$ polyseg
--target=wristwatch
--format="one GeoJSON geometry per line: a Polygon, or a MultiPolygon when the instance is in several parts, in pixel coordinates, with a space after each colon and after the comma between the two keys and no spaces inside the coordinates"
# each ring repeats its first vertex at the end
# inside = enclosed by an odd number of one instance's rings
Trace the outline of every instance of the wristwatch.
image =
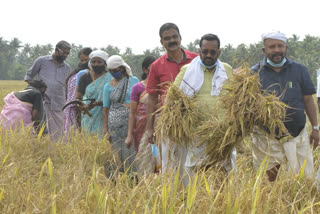
{"type": "Polygon", "coordinates": [[[319,131],[319,126],[312,126],[312,129],[315,130],[319,131]]]}

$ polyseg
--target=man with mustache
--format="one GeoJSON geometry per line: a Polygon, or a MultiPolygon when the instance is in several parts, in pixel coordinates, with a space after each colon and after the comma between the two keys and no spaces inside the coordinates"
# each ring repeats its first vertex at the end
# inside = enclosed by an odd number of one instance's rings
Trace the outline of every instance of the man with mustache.
{"type": "Polygon", "coordinates": [[[319,139],[319,129],[317,121],[316,108],[312,95],[316,92],[308,71],[305,66],[287,58],[286,54],[288,47],[286,43],[287,39],[283,33],[277,32],[270,32],[262,36],[263,46],[262,50],[265,56],[263,60],[251,68],[255,72],[259,72],[262,89],[279,96],[281,101],[288,105],[286,112],[286,117],[284,124],[290,135],[288,136],[278,136],[275,138],[268,137],[268,130],[256,129],[252,135],[253,163],[255,169],[257,171],[267,154],[268,156],[267,174],[270,181],[275,181],[280,165],[287,162],[290,170],[295,174],[299,173],[300,168],[302,168],[305,161],[304,174],[308,176],[312,175],[313,171],[313,160],[311,146],[315,149],[318,145],[319,139]],[[307,130],[305,126],[306,122],[305,111],[311,124],[311,132],[308,140],[307,130]]]}
{"type": "Polygon", "coordinates": [[[62,40],[57,43],[55,49],[54,53],[52,55],[42,56],[36,59],[32,66],[28,71],[25,76],[24,80],[29,83],[34,79],[38,80],[42,80],[47,85],[47,89],[45,93],[44,100],[44,108],[46,119],[47,130],[50,136],[51,140],[57,141],[63,132],[64,122],[64,113],[62,109],[66,102],[65,95],[65,80],[67,76],[71,70],[70,66],[64,62],[68,56],[71,49],[71,45],[67,42],[62,40]]]}
{"type": "MultiPolygon", "coordinates": [[[[171,81],[172,83],[180,71],[181,67],[191,62],[191,60],[197,56],[197,54],[183,49],[181,47],[181,37],[178,26],[173,23],[166,23],[161,26],[159,32],[161,45],[166,49],[167,53],[162,56],[152,63],[148,79],[146,90],[148,94],[147,109],[147,122],[145,134],[147,135],[151,142],[153,132],[154,116],[153,114],[156,109],[156,105],[158,104],[158,97],[160,97],[159,101],[161,104],[166,93],[167,87],[171,81]]],[[[162,171],[165,171],[168,160],[168,149],[165,145],[161,145],[162,149],[162,171]]]]}
{"type": "MultiPolygon", "coordinates": [[[[220,40],[217,35],[211,34],[205,34],[200,40],[199,56],[193,59],[190,64],[188,64],[182,67],[180,72],[173,83],[181,89],[183,93],[194,99],[199,111],[203,117],[204,120],[211,119],[213,115],[216,118],[223,119],[224,115],[224,111],[219,105],[220,103],[218,99],[221,89],[224,83],[232,74],[232,67],[226,63],[221,62],[219,59],[221,53],[220,44],[220,40]]],[[[180,144],[176,149],[177,151],[171,161],[174,165],[178,166],[180,163],[180,175],[183,175],[185,169],[190,176],[197,170],[207,166],[205,162],[205,154],[206,146],[204,145],[200,147],[197,145],[196,136],[193,144],[188,145],[180,144]]],[[[222,163],[224,168],[227,172],[231,171],[236,165],[236,151],[235,148],[231,155],[231,159],[222,163]]],[[[184,184],[188,185],[188,178],[186,175],[183,179],[184,184]]],[[[207,142],[211,144],[216,142],[207,142]]]]}

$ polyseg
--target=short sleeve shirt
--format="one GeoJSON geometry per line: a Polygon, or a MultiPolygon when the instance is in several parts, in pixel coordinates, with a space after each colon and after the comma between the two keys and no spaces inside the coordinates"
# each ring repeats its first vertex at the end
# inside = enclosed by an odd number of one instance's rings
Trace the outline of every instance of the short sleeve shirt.
{"type": "Polygon", "coordinates": [[[258,73],[260,67],[261,69],[259,73],[260,77],[260,82],[262,85],[262,89],[274,94],[279,97],[282,102],[291,107],[286,109],[286,119],[284,122],[284,124],[291,135],[294,137],[298,136],[301,131],[305,126],[306,121],[304,101],[302,96],[315,94],[315,89],[310,77],[309,73],[306,67],[294,61],[287,59],[287,61],[280,72],[275,72],[268,63],[267,64],[265,59],[250,69],[258,73]]]}
{"type": "Polygon", "coordinates": [[[30,103],[33,105],[33,109],[40,111],[41,107],[43,101],[42,96],[39,90],[31,86],[27,86],[25,89],[25,90],[13,93],[15,94],[15,95],[20,101],[30,103]]]}
{"type": "Polygon", "coordinates": [[[162,56],[152,63],[149,74],[148,79],[146,90],[147,94],[158,95],[164,95],[167,89],[168,84],[174,81],[176,77],[180,71],[181,67],[185,65],[190,63],[196,56],[199,56],[197,54],[186,50],[183,50],[184,54],[184,59],[179,63],[177,63],[168,58],[168,54],[166,54],[162,56]]]}
{"type": "Polygon", "coordinates": [[[318,69],[317,72],[317,97],[320,98],[320,69],[318,69]]]}
{"type": "Polygon", "coordinates": [[[86,73],[87,73],[87,72],[86,68],[85,70],[82,70],[77,73],[76,78],[76,86],[80,85],[79,84],[79,81],[82,76],[86,73]]]}
{"type": "Polygon", "coordinates": [[[131,95],[130,97],[131,101],[134,101],[138,103],[140,98],[140,95],[145,91],[145,87],[142,82],[138,82],[140,83],[135,84],[132,89],[131,95]]]}

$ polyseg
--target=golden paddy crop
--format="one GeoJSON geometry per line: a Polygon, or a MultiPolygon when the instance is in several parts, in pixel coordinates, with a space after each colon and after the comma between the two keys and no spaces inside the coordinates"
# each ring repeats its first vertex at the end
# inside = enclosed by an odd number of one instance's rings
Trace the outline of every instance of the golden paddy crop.
{"type": "Polygon", "coordinates": [[[145,178],[141,177],[137,183],[125,174],[116,173],[112,179],[108,179],[104,174],[104,164],[116,160],[109,143],[92,136],[85,137],[78,133],[74,134],[74,138],[70,142],[53,144],[46,136],[39,137],[33,136],[25,129],[2,136],[0,140],[0,213],[7,213],[320,213],[318,193],[312,179],[303,178],[303,173],[297,176],[290,175],[286,172],[285,167],[281,168],[277,181],[273,183],[268,182],[265,173],[265,165],[262,165],[261,169],[257,174],[253,174],[249,146],[237,156],[238,170],[228,175],[214,168],[204,172],[199,172],[191,180],[190,185],[185,188],[179,180],[179,175],[170,173],[162,175],[152,174],[145,178]]]}
{"type": "Polygon", "coordinates": [[[261,87],[258,74],[252,74],[248,67],[244,66],[226,82],[220,95],[221,105],[216,107],[221,109],[225,109],[225,115],[222,120],[217,118],[213,111],[209,117],[210,112],[204,113],[205,109],[201,112],[197,109],[194,99],[184,95],[180,89],[174,85],[169,86],[165,104],[159,110],[160,113],[156,128],[156,135],[160,141],[167,137],[171,143],[182,143],[189,144],[194,139],[198,139],[195,143],[201,145],[206,144],[207,162],[213,164],[228,159],[233,149],[246,137],[251,133],[255,127],[267,128],[270,132],[271,137],[286,135],[288,134],[283,122],[285,118],[286,105],[279,101],[279,98],[274,95],[263,91],[261,93],[261,87]]]}
{"type": "MultiPolygon", "coordinates": [[[[109,143],[94,136],[84,136],[79,133],[72,133],[69,142],[52,143],[47,136],[33,136],[27,128],[16,131],[12,133],[4,134],[0,127],[0,181],[0,213],[124,213],[279,213],[320,213],[320,196],[312,179],[305,178],[301,172],[297,177],[287,173],[285,166],[280,169],[278,179],[271,184],[265,175],[265,161],[257,173],[253,173],[250,146],[250,141],[246,140],[242,143],[243,147],[237,156],[237,171],[227,175],[220,171],[213,168],[205,172],[196,173],[189,186],[184,187],[179,180],[179,175],[169,172],[163,175],[152,174],[146,178],[140,178],[137,183],[125,174],[115,173],[114,177],[110,179],[104,175],[104,164],[117,164],[116,152],[112,151],[109,143]]],[[[315,151],[314,156],[316,161],[315,170],[317,169],[319,152],[315,151]]],[[[2,98],[6,95],[0,94],[2,98]]]]}

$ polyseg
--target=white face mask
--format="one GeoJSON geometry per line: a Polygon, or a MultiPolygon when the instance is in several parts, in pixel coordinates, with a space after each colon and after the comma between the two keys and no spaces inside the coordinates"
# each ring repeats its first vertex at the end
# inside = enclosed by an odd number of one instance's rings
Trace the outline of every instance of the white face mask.
{"type": "Polygon", "coordinates": [[[273,67],[280,67],[284,65],[287,60],[285,59],[287,58],[283,58],[283,60],[278,64],[273,63],[272,61],[267,58],[267,63],[271,65],[273,67]]]}
{"type": "Polygon", "coordinates": [[[205,65],[202,61],[203,60],[200,60],[200,64],[206,68],[208,69],[212,68],[217,65],[217,60],[213,65],[209,66],[205,65]]]}

